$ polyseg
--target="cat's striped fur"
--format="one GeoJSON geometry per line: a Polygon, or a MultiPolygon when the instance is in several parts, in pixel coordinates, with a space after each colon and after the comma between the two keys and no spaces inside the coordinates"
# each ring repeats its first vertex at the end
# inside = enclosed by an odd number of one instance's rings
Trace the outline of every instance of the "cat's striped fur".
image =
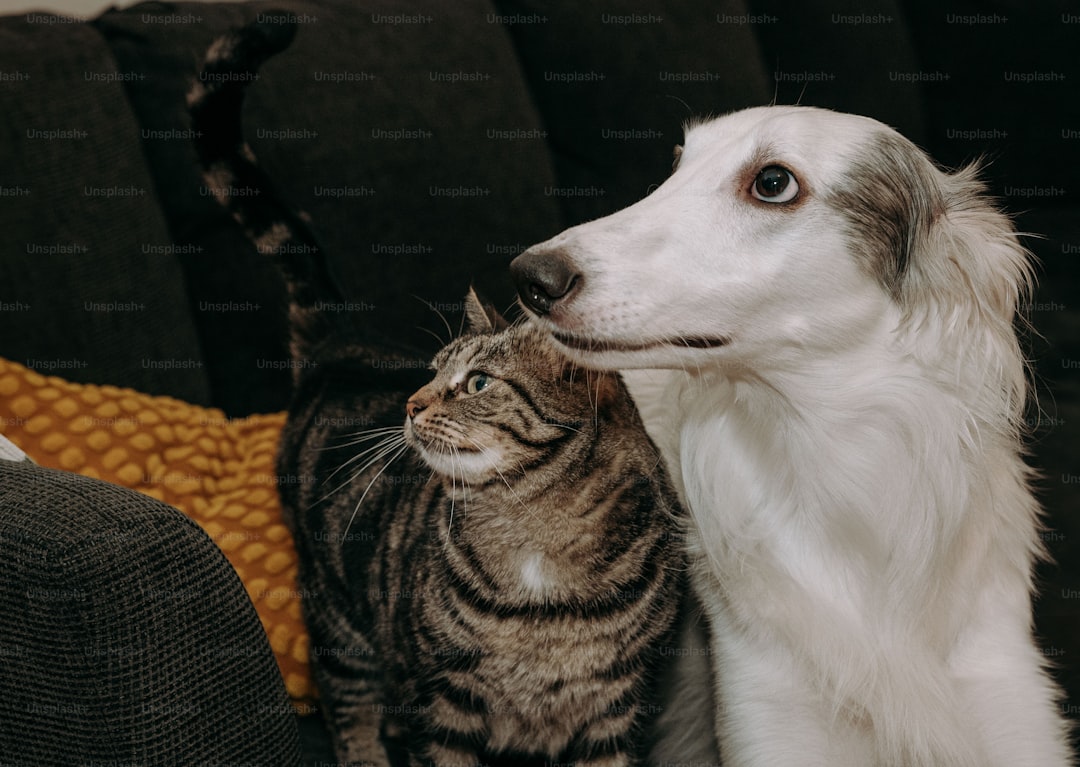
{"type": "MultiPolygon", "coordinates": [[[[652,689],[672,632],[684,582],[681,513],[663,466],[618,375],[576,369],[530,324],[510,326],[471,294],[467,300],[470,331],[439,352],[429,368],[387,345],[358,340],[339,317],[316,307],[339,302],[317,248],[280,248],[285,241],[309,237],[302,220],[267,195],[220,196],[256,242],[273,241],[289,281],[297,387],[278,458],[283,503],[296,543],[314,673],[342,762],[386,766],[400,742],[411,765],[539,764],[628,765],[641,763],[644,727],[659,709],[652,689]]],[[[236,182],[266,185],[240,137],[240,88],[208,87],[209,78],[195,85],[189,98],[208,182],[223,188],[236,182]]],[[[280,31],[253,25],[214,44],[206,66],[212,71],[251,71],[261,57],[289,41],[280,31]]]]}

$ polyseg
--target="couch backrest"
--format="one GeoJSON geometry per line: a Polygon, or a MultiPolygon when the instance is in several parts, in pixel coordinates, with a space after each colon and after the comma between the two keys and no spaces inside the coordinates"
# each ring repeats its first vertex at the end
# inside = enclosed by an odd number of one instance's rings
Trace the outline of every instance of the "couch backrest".
{"type": "Polygon", "coordinates": [[[896,74],[923,72],[925,59],[946,58],[967,75],[941,38],[940,25],[915,27],[909,21],[931,12],[889,0],[864,3],[850,14],[819,2],[736,0],[714,3],[668,0],[635,10],[614,11],[567,0],[537,6],[508,0],[470,0],[441,4],[380,0],[359,6],[342,0],[277,0],[244,4],[148,3],[105,14],[90,24],[33,23],[28,15],[0,19],[0,70],[26,76],[1,80],[0,145],[6,157],[0,183],[0,354],[82,381],[119,384],[222,407],[235,415],[284,407],[288,394],[281,281],[204,190],[189,141],[184,96],[206,46],[225,29],[282,9],[301,23],[293,47],[268,63],[250,90],[245,113],[249,142],[285,197],[309,214],[339,278],[365,324],[430,353],[438,344],[427,332],[446,333],[434,307],[457,322],[462,295],[472,281],[502,309],[514,301],[505,266],[519,251],[569,225],[611,212],[643,196],[666,176],[684,119],[778,100],[855,111],[881,119],[955,163],[979,147],[944,139],[949,121],[943,87],[896,74]]]}

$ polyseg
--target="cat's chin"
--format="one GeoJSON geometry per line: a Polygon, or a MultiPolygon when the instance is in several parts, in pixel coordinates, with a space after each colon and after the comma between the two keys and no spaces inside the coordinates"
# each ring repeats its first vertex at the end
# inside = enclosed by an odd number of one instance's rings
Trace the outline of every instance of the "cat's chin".
{"type": "Polygon", "coordinates": [[[499,476],[501,454],[497,449],[476,450],[456,449],[452,451],[439,451],[428,448],[418,442],[415,446],[422,461],[437,474],[452,483],[477,484],[486,483],[499,476]]]}

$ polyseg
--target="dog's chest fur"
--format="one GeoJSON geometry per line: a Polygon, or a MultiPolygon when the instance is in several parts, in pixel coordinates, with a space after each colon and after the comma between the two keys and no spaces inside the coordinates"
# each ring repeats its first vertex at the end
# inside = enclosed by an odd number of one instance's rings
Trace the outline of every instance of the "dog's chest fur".
{"type": "MultiPolygon", "coordinates": [[[[827,600],[840,615],[870,615],[880,603],[906,601],[905,621],[943,595],[929,593],[926,579],[939,573],[903,572],[897,565],[929,552],[960,532],[919,523],[908,504],[925,511],[942,506],[960,508],[971,501],[969,488],[949,468],[961,462],[961,444],[937,445],[929,471],[925,434],[957,414],[930,405],[919,391],[901,392],[859,383],[846,390],[820,385],[811,397],[794,402],[760,383],[736,383],[718,375],[706,381],[675,373],[646,372],[626,375],[649,430],[672,467],[683,499],[695,520],[694,530],[708,546],[693,546],[701,571],[700,587],[716,591],[737,619],[756,624],[772,615],[781,592],[827,600]]],[[[951,631],[948,620],[937,625],[937,641],[945,642],[951,631]]],[[[815,388],[800,380],[797,390],[811,391],[815,388]]],[[[945,614],[959,615],[958,605],[950,605],[945,614]]],[[[895,379],[897,370],[883,376],[895,379]]]]}

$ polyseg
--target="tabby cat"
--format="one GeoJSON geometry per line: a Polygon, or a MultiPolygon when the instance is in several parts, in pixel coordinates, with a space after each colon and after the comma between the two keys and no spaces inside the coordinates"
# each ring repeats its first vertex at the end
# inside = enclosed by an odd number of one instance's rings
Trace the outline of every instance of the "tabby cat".
{"type": "MultiPolygon", "coordinates": [[[[296,388],[278,458],[283,504],[297,546],[314,675],[340,759],[347,764],[388,765],[402,743],[410,765],[542,764],[630,765],[642,762],[644,729],[658,708],[653,689],[683,590],[682,515],[661,461],[618,375],[577,369],[551,347],[543,333],[527,324],[509,325],[471,292],[466,301],[469,331],[440,351],[427,370],[408,355],[349,327],[342,313],[324,310],[341,301],[304,221],[267,195],[218,195],[264,252],[275,252],[288,280],[296,388]]],[[[237,185],[269,189],[240,133],[241,85],[265,58],[288,43],[292,33],[276,25],[253,25],[216,42],[188,99],[206,180],[215,190],[237,185]]]]}

